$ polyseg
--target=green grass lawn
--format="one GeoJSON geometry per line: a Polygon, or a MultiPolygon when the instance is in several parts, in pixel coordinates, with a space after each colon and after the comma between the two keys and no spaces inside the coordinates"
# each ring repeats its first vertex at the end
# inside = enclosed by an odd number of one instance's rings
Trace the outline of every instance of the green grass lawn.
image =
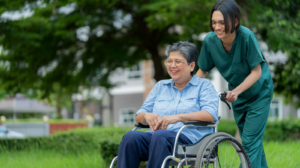
{"type": "Polygon", "coordinates": [[[296,142],[272,142],[264,143],[264,147],[266,155],[268,166],[271,168],[281,168],[285,167],[286,168],[299,168],[300,166],[300,158],[299,160],[300,152],[300,141],[296,142]]]}
{"type": "MultiPolygon", "coordinates": [[[[79,155],[74,155],[70,154],[66,155],[58,153],[54,151],[36,150],[31,151],[9,152],[0,153],[0,158],[1,168],[57,168],[105,168],[103,161],[99,152],[97,151],[91,152],[90,154],[86,153],[79,155]]],[[[268,165],[271,168],[280,168],[285,167],[292,168],[296,168],[300,167],[300,158],[299,160],[300,152],[300,141],[298,142],[265,142],[264,144],[268,165]]]]}
{"type": "Polygon", "coordinates": [[[0,154],[0,158],[1,168],[105,168],[102,158],[99,153],[95,152],[91,152],[91,154],[84,153],[81,155],[65,155],[58,153],[54,151],[48,151],[34,150],[32,151],[9,152],[0,154]]]}

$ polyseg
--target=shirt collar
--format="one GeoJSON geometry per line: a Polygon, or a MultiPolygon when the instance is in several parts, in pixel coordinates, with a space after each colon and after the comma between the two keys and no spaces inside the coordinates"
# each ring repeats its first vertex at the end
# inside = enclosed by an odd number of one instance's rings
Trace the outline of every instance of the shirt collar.
{"type": "MultiPolygon", "coordinates": [[[[189,80],[188,84],[195,85],[195,86],[199,84],[199,81],[196,79],[198,78],[195,74],[190,81],[189,80]]],[[[173,79],[169,79],[167,80],[163,80],[162,83],[165,84],[170,84],[174,85],[174,80],[173,79]]]]}

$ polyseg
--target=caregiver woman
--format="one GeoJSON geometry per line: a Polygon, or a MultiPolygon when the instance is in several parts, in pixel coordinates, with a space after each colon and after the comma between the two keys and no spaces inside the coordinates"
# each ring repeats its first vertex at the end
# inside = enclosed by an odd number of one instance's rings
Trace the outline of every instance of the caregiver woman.
{"type": "Polygon", "coordinates": [[[264,59],[259,48],[256,36],[247,28],[240,25],[240,11],[234,0],[219,0],[213,7],[211,11],[210,24],[211,32],[206,36],[203,43],[198,61],[199,69],[196,75],[201,78],[205,78],[207,74],[212,68],[216,67],[228,83],[229,90],[226,99],[232,103],[235,120],[239,129],[242,140],[242,144],[249,155],[252,167],[257,168],[263,168],[268,167],[267,164],[263,147],[263,136],[268,117],[270,105],[273,95],[273,85],[271,75],[267,63],[264,59]]]}

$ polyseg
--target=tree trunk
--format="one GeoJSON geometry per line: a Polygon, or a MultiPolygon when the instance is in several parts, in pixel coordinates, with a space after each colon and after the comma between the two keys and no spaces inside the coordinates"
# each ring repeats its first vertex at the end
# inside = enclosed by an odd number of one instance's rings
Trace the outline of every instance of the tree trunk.
{"type": "Polygon", "coordinates": [[[62,119],[61,108],[62,110],[61,105],[60,98],[60,94],[58,94],[58,97],[56,99],[56,103],[57,117],[58,119],[62,119]]]}
{"type": "Polygon", "coordinates": [[[62,119],[61,110],[61,109],[60,105],[57,105],[56,107],[57,113],[57,117],[58,119],[62,119]]]}
{"type": "Polygon", "coordinates": [[[157,46],[152,46],[150,50],[149,48],[149,52],[150,52],[154,67],[155,72],[154,73],[154,78],[157,82],[161,80],[165,79],[165,71],[162,64],[162,60],[160,55],[158,53],[157,46]]]}
{"type": "Polygon", "coordinates": [[[165,34],[166,34],[169,27],[168,26],[163,29],[150,29],[147,25],[146,18],[148,17],[148,13],[146,12],[142,14],[138,13],[135,12],[131,7],[127,6],[122,2],[119,3],[115,5],[115,6],[131,14],[133,20],[136,24],[138,28],[137,29],[137,30],[131,35],[136,37],[141,43],[142,47],[146,49],[151,55],[151,58],[153,62],[155,72],[154,73],[154,79],[157,81],[161,81],[159,80],[165,79],[165,71],[163,67],[162,59],[158,51],[158,46],[162,39],[165,34]]]}

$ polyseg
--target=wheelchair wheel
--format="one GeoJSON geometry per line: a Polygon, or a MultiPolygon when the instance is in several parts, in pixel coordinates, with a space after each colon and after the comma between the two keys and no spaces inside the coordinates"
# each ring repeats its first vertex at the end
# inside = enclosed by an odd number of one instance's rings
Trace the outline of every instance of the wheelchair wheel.
{"type": "Polygon", "coordinates": [[[220,167],[227,168],[239,168],[241,164],[242,168],[251,168],[250,162],[249,158],[241,144],[230,135],[226,133],[220,133],[222,132],[218,133],[214,133],[203,139],[203,143],[200,147],[197,156],[195,167],[198,168],[222,168],[220,167]]]}

